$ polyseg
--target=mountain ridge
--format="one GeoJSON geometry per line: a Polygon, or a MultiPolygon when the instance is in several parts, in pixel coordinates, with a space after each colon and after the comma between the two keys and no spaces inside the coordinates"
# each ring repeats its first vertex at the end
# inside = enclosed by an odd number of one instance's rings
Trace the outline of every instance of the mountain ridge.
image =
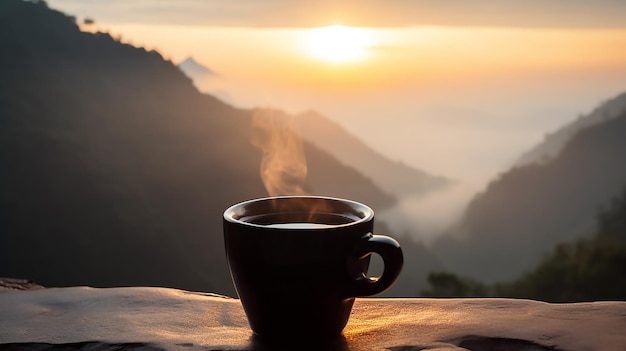
{"type": "Polygon", "coordinates": [[[588,114],[580,116],[574,121],[545,136],[543,141],[524,153],[516,162],[516,166],[521,166],[535,162],[539,163],[548,161],[557,155],[567,143],[577,133],[584,128],[598,124],[609,120],[618,116],[621,112],[626,111],[626,93],[622,93],[606,101],[598,106],[588,114]]]}
{"type": "Polygon", "coordinates": [[[435,176],[397,161],[392,161],[371,148],[363,141],[355,137],[339,124],[324,116],[311,110],[296,115],[296,120],[304,139],[331,153],[344,163],[355,168],[368,177],[381,188],[385,189],[398,198],[411,195],[424,195],[429,192],[438,190],[454,182],[442,176],[435,176]]]}
{"type": "MultiPolygon", "coordinates": [[[[42,1],[5,0],[0,3],[0,99],[0,209],[0,275],[32,279],[48,286],[88,285],[97,287],[131,285],[166,286],[236,296],[226,264],[222,235],[222,211],[233,203],[268,195],[258,173],[263,153],[250,142],[254,131],[251,122],[254,111],[236,108],[210,95],[200,93],[179,68],[156,52],[121,43],[106,33],[81,32],[72,17],[51,9],[42,1]]],[[[396,200],[361,174],[337,161],[333,156],[305,141],[306,157],[316,166],[304,185],[314,194],[352,198],[378,208],[389,206],[396,200]],[[321,169],[332,169],[333,184],[326,185],[321,169]]]]}
{"type": "Polygon", "coordinates": [[[567,242],[593,234],[599,209],[605,206],[626,187],[626,168],[622,150],[626,150],[626,110],[616,116],[579,129],[555,156],[540,163],[535,162],[512,168],[490,183],[485,190],[473,198],[457,228],[441,238],[433,247],[450,269],[470,277],[489,282],[509,280],[533,267],[543,255],[558,243],[567,242]]]}

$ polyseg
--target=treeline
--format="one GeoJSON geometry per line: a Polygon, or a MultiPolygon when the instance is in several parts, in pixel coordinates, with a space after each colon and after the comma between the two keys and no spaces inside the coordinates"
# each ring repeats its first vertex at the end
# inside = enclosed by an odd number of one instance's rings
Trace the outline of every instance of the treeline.
{"type": "Polygon", "coordinates": [[[476,280],[462,277],[450,272],[431,272],[428,277],[431,288],[421,292],[422,297],[492,297],[525,298],[550,302],[572,302],[610,300],[626,300],[626,188],[620,195],[614,198],[608,208],[601,210],[597,217],[597,230],[594,236],[567,243],[558,244],[542,261],[535,269],[524,274],[515,281],[488,285],[476,280]]]}

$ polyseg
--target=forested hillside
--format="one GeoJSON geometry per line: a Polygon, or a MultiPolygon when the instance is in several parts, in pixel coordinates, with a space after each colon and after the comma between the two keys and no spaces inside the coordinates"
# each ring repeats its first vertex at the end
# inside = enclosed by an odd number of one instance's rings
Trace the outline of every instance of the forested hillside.
{"type": "Polygon", "coordinates": [[[604,207],[626,187],[626,164],[624,154],[626,147],[626,109],[613,118],[582,129],[565,145],[560,153],[544,163],[533,163],[513,168],[489,184],[486,190],[476,196],[470,203],[458,228],[438,242],[435,247],[450,269],[463,275],[489,282],[509,280],[534,267],[545,254],[556,244],[592,236],[595,231],[596,217],[600,209],[604,207]]]}
{"type": "Polygon", "coordinates": [[[521,277],[508,281],[491,284],[487,284],[449,272],[432,272],[429,276],[430,289],[422,290],[421,295],[431,297],[498,297],[531,299],[552,302],[574,302],[612,300],[613,301],[626,300],[626,227],[626,187],[621,194],[612,199],[607,208],[603,208],[597,218],[597,229],[592,237],[557,244],[543,257],[538,265],[524,273],[521,277]]]}

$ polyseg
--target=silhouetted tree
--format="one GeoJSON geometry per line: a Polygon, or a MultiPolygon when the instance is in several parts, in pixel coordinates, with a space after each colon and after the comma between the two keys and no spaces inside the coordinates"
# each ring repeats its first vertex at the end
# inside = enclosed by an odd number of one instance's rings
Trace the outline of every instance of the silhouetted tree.
{"type": "Polygon", "coordinates": [[[608,209],[600,212],[599,217],[599,221],[598,236],[605,237],[615,238],[626,242],[626,189],[618,196],[613,198],[608,209]]]}
{"type": "Polygon", "coordinates": [[[448,272],[433,272],[428,275],[428,281],[433,288],[421,291],[421,296],[426,297],[458,298],[463,297],[483,297],[489,295],[488,288],[485,284],[471,279],[458,277],[456,274],[448,272]]]}
{"type": "Polygon", "coordinates": [[[597,237],[590,239],[581,239],[573,243],[566,243],[558,245],[548,257],[536,268],[515,282],[506,284],[495,284],[494,289],[494,296],[528,298],[552,302],[571,302],[605,300],[626,300],[626,242],[612,238],[597,237]]]}

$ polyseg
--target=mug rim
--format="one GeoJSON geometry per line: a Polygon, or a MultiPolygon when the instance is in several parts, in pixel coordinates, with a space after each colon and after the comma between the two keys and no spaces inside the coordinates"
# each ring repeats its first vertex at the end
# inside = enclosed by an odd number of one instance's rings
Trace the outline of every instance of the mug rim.
{"type": "MultiPolygon", "coordinates": [[[[348,227],[369,221],[374,218],[374,211],[371,207],[360,202],[348,199],[336,197],[312,195],[287,195],[285,196],[270,196],[246,200],[232,205],[225,210],[223,214],[223,219],[231,223],[253,227],[262,228],[267,228],[267,225],[253,223],[241,220],[243,209],[249,205],[256,203],[278,200],[301,199],[311,199],[338,202],[348,204],[355,212],[351,214],[358,215],[359,219],[343,224],[327,224],[326,228],[335,228],[348,227]]],[[[273,227],[272,230],[293,230],[288,228],[273,227]]],[[[302,228],[299,230],[316,230],[316,228],[302,228]]]]}

